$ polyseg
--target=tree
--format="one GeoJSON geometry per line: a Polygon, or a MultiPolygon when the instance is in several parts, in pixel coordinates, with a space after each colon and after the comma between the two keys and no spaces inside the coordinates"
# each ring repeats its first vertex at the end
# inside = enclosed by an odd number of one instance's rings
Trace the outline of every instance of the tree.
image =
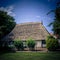
{"type": "Polygon", "coordinates": [[[49,13],[54,12],[55,16],[55,17],[54,21],[49,24],[50,27],[52,24],[53,28],[54,29],[52,29],[55,35],[58,35],[58,38],[60,38],[60,2],[56,4],[58,5],[57,6],[55,10],[51,10],[48,14],[51,14],[49,13]]]}
{"type": "Polygon", "coordinates": [[[49,51],[56,51],[58,49],[59,45],[58,40],[56,39],[52,36],[48,36],[46,40],[46,46],[49,51]]]}
{"type": "Polygon", "coordinates": [[[10,33],[15,26],[16,24],[14,20],[15,20],[12,16],[8,15],[8,13],[4,11],[0,11],[0,40],[5,36],[10,33]]]}
{"type": "Polygon", "coordinates": [[[35,46],[35,41],[31,38],[27,40],[27,44],[31,51],[32,50],[33,50],[35,46]]]}

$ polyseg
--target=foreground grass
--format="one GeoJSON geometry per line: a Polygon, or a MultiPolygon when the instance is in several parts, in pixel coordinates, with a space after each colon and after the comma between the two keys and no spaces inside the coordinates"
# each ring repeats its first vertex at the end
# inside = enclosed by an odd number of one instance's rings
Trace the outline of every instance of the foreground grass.
{"type": "Polygon", "coordinates": [[[14,53],[8,53],[0,54],[0,60],[60,60],[60,52],[18,52],[14,53]]]}

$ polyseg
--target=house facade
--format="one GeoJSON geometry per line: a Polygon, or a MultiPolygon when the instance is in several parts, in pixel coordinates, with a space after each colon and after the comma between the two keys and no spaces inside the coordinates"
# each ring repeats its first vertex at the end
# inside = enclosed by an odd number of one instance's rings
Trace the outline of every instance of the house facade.
{"type": "Polygon", "coordinates": [[[24,46],[26,46],[26,43],[25,43],[28,38],[33,38],[31,39],[35,40],[36,44],[35,47],[37,48],[42,47],[46,47],[46,41],[45,43],[46,37],[50,34],[48,32],[42,23],[38,22],[31,22],[27,23],[17,24],[10,34],[8,35],[8,39],[13,39],[11,40],[19,39],[23,41],[24,46]]]}

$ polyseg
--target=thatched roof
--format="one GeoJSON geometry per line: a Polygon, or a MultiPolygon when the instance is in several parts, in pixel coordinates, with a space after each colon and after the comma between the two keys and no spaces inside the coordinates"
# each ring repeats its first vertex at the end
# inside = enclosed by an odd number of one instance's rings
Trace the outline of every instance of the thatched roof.
{"type": "Polygon", "coordinates": [[[45,27],[44,27],[42,23],[36,22],[29,22],[31,23],[27,23],[17,24],[13,30],[9,35],[9,36],[15,38],[13,39],[18,39],[25,40],[29,38],[31,38],[35,40],[45,40],[46,38],[49,34],[45,27]]]}

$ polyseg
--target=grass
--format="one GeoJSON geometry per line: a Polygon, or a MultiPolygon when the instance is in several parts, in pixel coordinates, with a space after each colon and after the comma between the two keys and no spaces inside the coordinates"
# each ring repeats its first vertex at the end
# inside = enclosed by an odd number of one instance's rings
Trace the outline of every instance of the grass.
{"type": "Polygon", "coordinates": [[[8,53],[0,54],[0,60],[60,60],[60,52],[18,52],[14,53],[8,53]]]}

